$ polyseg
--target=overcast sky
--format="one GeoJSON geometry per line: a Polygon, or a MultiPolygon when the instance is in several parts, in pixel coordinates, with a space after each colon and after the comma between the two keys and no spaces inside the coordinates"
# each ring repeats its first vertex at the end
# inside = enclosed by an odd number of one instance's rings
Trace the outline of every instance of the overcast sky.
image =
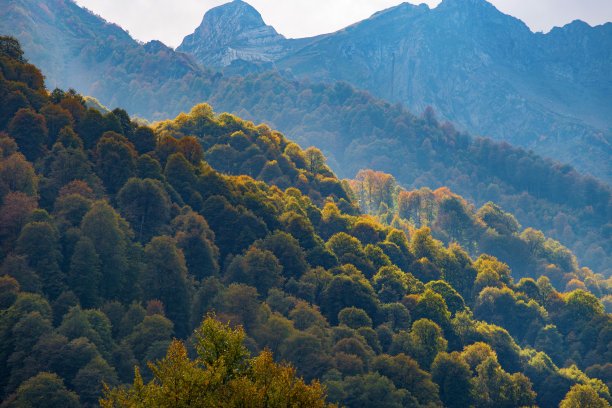
{"type": "MultiPolygon", "coordinates": [[[[199,24],[206,10],[218,5],[228,2],[228,0],[75,0],[80,4],[129,31],[134,38],[143,41],[157,39],[173,47],[178,46],[185,35],[192,33],[199,24]]],[[[370,16],[375,12],[401,3],[401,0],[246,0],[261,13],[266,23],[275,27],[277,31],[289,38],[305,37],[335,31],[370,16]]],[[[490,0],[498,9],[523,20],[534,31],[548,31],[554,26],[561,26],[576,19],[581,19],[593,25],[602,24],[612,20],[612,0],[490,0]]],[[[434,8],[441,0],[410,0],[411,4],[426,3],[434,8]]]]}

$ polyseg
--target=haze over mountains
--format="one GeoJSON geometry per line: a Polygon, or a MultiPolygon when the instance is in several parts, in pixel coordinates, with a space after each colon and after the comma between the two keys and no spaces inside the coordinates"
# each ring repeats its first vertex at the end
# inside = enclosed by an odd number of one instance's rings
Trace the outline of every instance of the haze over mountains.
{"type": "Polygon", "coordinates": [[[298,40],[286,39],[264,23],[257,10],[238,0],[209,11],[193,35],[188,36],[177,50],[192,54],[206,66],[221,69],[238,60],[268,63],[273,60],[277,69],[304,78],[328,81],[343,80],[387,100],[406,104],[412,111],[421,112],[430,105],[444,118],[475,134],[484,135],[533,149],[543,155],[555,158],[608,180],[612,174],[609,157],[612,152],[612,24],[593,27],[579,20],[546,34],[534,33],[520,20],[502,13],[485,0],[446,0],[432,10],[426,5],[417,6],[407,3],[377,13],[370,18],[332,34],[298,40]]]}
{"type": "MultiPolygon", "coordinates": [[[[229,61],[236,55],[242,56],[222,74],[203,67],[185,53],[176,52],[159,42],[138,43],[119,27],[109,23],[67,0],[47,0],[33,3],[22,0],[0,0],[8,18],[0,20],[0,31],[17,37],[22,43],[29,59],[42,67],[50,87],[75,88],[83,94],[92,95],[109,107],[124,106],[131,114],[151,119],[163,119],[190,109],[192,105],[205,101],[211,102],[215,110],[232,112],[255,122],[265,122],[282,131],[304,147],[314,145],[322,149],[334,171],[341,177],[353,177],[360,169],[371,168],[393,174],[401,185],[407,188],[447,186],[479,206],[491,200],[514,213],[523,225],[538,228],[571,248],[579,257],[581,262],[599,272],[609,274],[611,246],[610,233],[611,194],[609,187],[578,173],[568,166],[554,163],[509,145],[474,139],[429,115],[422,120],[400,106],[395,106],[341,83],[323,84],[301,80],[273,71],[262,73],[278,55],[298,48],[296,42],[283,39],[271,28],[262,27],[261,15],[243,2],[234,2],[209,12],[199,32],[211,36],[210,47],[200,47],[201,55],[210,55],[212,60],[229,61]],[[238,44],[234,53],[223,54],[223,46],[228,43],[238,44]],[[267,49],[265,58],[256,56],[257,47],[267,49]],[[246,75],[235,74],[252,71],[259,72],[246,75]]],[[[596,161],[602,154],[596,145],[585,142],[583,148],[598,151],[590,155],[592,165],[603,170],[610,161],[596,161]]],[[[329,40],[328,36],[319,39],[303,50],[329,40]]],[[[398,10],[413,10],[412,6],[402,6],[398,10]]],[[[190,41],[202,44],[195,35],[190,41]]]]}

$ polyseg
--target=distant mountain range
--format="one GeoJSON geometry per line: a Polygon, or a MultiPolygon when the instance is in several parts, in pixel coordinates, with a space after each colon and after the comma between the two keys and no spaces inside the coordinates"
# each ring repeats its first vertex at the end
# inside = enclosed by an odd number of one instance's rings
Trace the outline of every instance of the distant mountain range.
{"type": "Polygon", "coordinates": [[[297,40],[287,39],[265,24],[259,13],[245,2],[237,0],[209,11],[194,34],[187,36],[178,50],[192,55],[207,67],[221,69],[245,61],[269,68],[271,63],[282,72],[316,81],[346,81],[390,102],[401,102],[413,111],[420,112],[431,105],[441,118],[449,120],[471,133],[508,141],[573,165],[609,181],[612,174],[612,23],[593,27],[579,20],[546,34],[534,33],[520,20],[502,13],[485,0],[445,0],[433,10],[424,4],[417,6],[406,3],[375,14],[368,19],[331,34],[297,40]]]}
{"type": "MultiPolygon", "coordinates": [[[[141,44],[131,38],[128,33],[68,0],[0,0],[0,33],[16,36],[22,43],[28,59],[42,68],[49,87],[76,87],[79,92],[93,96],[110,109],[121,105],[133,115],[155,120],[174,116],[197,103],[209,101],[217,111],[228,111],[259,123],[264,122],[281,131],[304,147],[315,145],[323,150],[333,170],[341,177],[353,177],[358,170],[368,168],[392,173],[405,188],[447,186],[479,206],[491,200],[514,213],[522,224],[541,229],[575,251],[582,263],[609,276],[611,272],[612,193],[608,185],[578,173],[571,166],[559,164],[508,144],[473,138],[436,118],[430,110],[422,117],[413,116],[402,104],[392,104],[342,82],[325,83],[303,80],[287,73],[268,69],[290,60],[288,55],[274,62],[278,55],[290,52],[295,55],[326,41],[339,33],[300,43],[285,39],[270,28],[261,27],[259,13],[241,1],[209,11],[198,33],[217,36],[208,43],[196,35],[189,41],[206,45],[193,54],[210,55],[212,60],[232,62],[222,70],[211,61],[212,69],[205,68],[192,56],[169,48],[157,41],[141,44]],[[228,55],[222,51],[226,41],[244,44],[228,55]],[[267,49],[265,59],[254,52],[258,45],[267,49]],[[255,34],[244,35],[245,31],[261,33],[261,42],[255,34]]],[[[609,156],[585,142],[599,153],[591,155],[593,163],[602,168],[610,167],[609,156]]]]}

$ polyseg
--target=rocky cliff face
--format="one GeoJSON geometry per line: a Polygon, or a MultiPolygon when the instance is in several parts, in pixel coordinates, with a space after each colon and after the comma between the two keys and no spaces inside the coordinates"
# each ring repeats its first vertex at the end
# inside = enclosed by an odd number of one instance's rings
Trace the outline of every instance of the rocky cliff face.
{"type": "Polygon", "coordinates": [[[240,60],[251,62],[269,62],[277,60],[286,55],[291,49],[291,41],[276,32],[274,28],[265,24],[259,12],[243,1],[236,0],[222,6],[214,8],[206,13],[201,24],[194,33],[186,37],[177,50],[183,52],[191,54],[207,67],[218,68],[229,66],[233,61],[240,60]]]}
{"type": "Polygon", "coordinates": [[[326,36],[294,42],[285,39],[263,23],[259,14],[243,2],[237,1],[211,11],[204,19],[203,25],[191,36],[187,37],[180,50],[191,53],[206,66],[223,67],[237,59],[273,62],[276,68],[300,77],[329,82],[343,80],[393,102],[400,102],[419,113],[431,105],[442,120],[450,120],[471,133],[493,137],[533,149],[539,153],[571,164],[608,181],[612,180],[612,97],[612,23],[595,28],[578,21],[546,34],[534,33],[520,20],[502,13],[485,0],[444,0],[438,7],[416,6],[406,3],[378,13],[366,20],[326,36]]]}

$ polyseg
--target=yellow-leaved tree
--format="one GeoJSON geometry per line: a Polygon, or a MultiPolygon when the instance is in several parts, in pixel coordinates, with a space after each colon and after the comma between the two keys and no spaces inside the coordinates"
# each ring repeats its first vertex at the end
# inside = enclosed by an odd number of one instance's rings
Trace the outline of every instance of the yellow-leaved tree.
{"type": "Polygon", "coordinates": [[[271,351],[265,351],[252,359],[244,343],[245,333],[241,327],[232,328],[209,314],[195,334],[197,356],[194,361],[188,357],[185,344],[177,340],[173,341],[168,349],[166,357],[157,362],[148,364],[155,377],[145,385],[137,368],[133,385],[111,389],[107,387],[100,403],[103,408],[126,407],[254,407],[334,407],[325,402],[325,390],[317,381],[307,384],[297,376],[293,367],[274,362],[271,351]]]}

